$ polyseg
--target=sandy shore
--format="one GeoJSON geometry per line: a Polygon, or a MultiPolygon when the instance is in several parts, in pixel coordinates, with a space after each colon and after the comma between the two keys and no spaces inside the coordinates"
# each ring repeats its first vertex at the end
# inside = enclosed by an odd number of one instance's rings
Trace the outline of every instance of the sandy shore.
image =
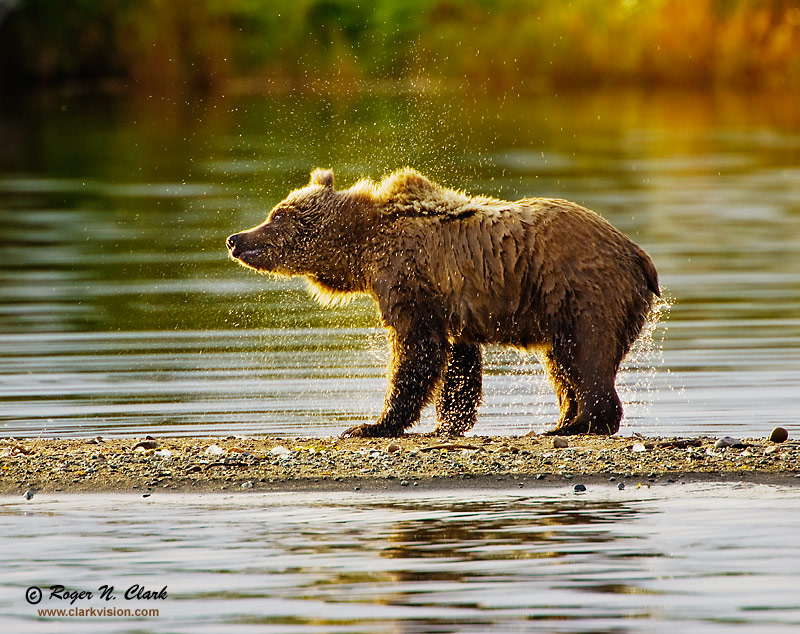
{"type": "Polygon", "coordinates": [[[446,438],[422,435],[410,435],[397,439],[286,438],[261,437],[185,438],[0,439],[0,493],[14,495],[43,491],[52,492],[126,491],[147,494],[157,491],[345,490],[427,485],[501,487],[607,481],[644,483],[727,479],[800,485],[800,443],[789,440],[779,444],[766,439],[740,439],[731,446],[731,439],[699,438],[579,437],[560,439],[539,436],[446,438]]]}

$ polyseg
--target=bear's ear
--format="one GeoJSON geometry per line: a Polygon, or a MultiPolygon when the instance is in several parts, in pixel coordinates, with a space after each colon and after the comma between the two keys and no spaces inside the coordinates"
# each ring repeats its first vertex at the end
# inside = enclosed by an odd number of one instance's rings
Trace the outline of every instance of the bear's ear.
{"type": "Polygon", "coordinates": [[[334,175],[332,170],[317,168],[311,174],[310,185],[316,185],[333,188],[334,183],[334,175]]]}

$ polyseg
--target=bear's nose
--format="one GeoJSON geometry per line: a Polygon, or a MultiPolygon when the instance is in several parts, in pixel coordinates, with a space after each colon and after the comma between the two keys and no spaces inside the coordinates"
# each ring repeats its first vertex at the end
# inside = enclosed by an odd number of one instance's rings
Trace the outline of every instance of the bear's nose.
{"type": "Polygon", "coordinates": [[[226,245],[229,250],[233,250],[239,237],[239,234],[231,234],[226,240],[226,245]]]}

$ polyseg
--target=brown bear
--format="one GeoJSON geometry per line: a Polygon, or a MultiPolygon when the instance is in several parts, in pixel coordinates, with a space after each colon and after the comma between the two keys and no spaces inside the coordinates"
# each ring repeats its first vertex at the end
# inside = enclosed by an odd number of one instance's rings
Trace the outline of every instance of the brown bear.
{"type": "Polygon", "coordinates": [[[343,436],[388,437],[401,435],[419,419],[422,408],[435,398],[438,434],[461,435],[475,424],[482,391],[482,345],[500,344],[537,352],[560,402],[560,419],[549,435],[612,434],[618,431],[623,409],[615,389],[615,377],[622,361],[642,329],[655,297],[660,295],[656,269],[644,251],[597,214],[565,199],[530,198],[512,202],[467,194],[439,186],[412,169],[398,170],[377,183],[363,179],[347,190],[335,190],[332,171],[315,169],[307,186],[293,192],[270,212],[265,223],[226,238],[230,255],[248,268],[276,274],[305,276],[315,297],[324,304],[336,303],[363,292],[375,299],[392,345],[391,377],[382,413],[375,424],[361,424],[343,432],[343,436]]]}

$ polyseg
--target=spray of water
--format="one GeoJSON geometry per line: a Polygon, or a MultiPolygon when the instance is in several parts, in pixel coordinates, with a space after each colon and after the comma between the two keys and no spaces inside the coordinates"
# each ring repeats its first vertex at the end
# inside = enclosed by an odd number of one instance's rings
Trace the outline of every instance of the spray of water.
{"type": "Polygon", "coordinates": [[[667,330],[666,324],[674,299],[665,292],[662,298],[657,298],[652,307],[642,331],[625,360],[617,381],[618,391],[624,407],[625,413],[621,426],[622,433],[635,431],[640,432],[643,426],[657,426],[658,418],[651,415],[652,407],[656,397],[655,377],[664,365],[663,345],[667,330]]]}
{"type": "Polygon", "coordinates": [[[523,349],[492,348],[486,356],[487,377],[484,384],[485,402],[483,415],[488,424],[481,428],[481,433],[502,434],[525,434],[532,430],[542,432],[556,420],[558,415],[556,399],[535,353],[523,349]]]}

